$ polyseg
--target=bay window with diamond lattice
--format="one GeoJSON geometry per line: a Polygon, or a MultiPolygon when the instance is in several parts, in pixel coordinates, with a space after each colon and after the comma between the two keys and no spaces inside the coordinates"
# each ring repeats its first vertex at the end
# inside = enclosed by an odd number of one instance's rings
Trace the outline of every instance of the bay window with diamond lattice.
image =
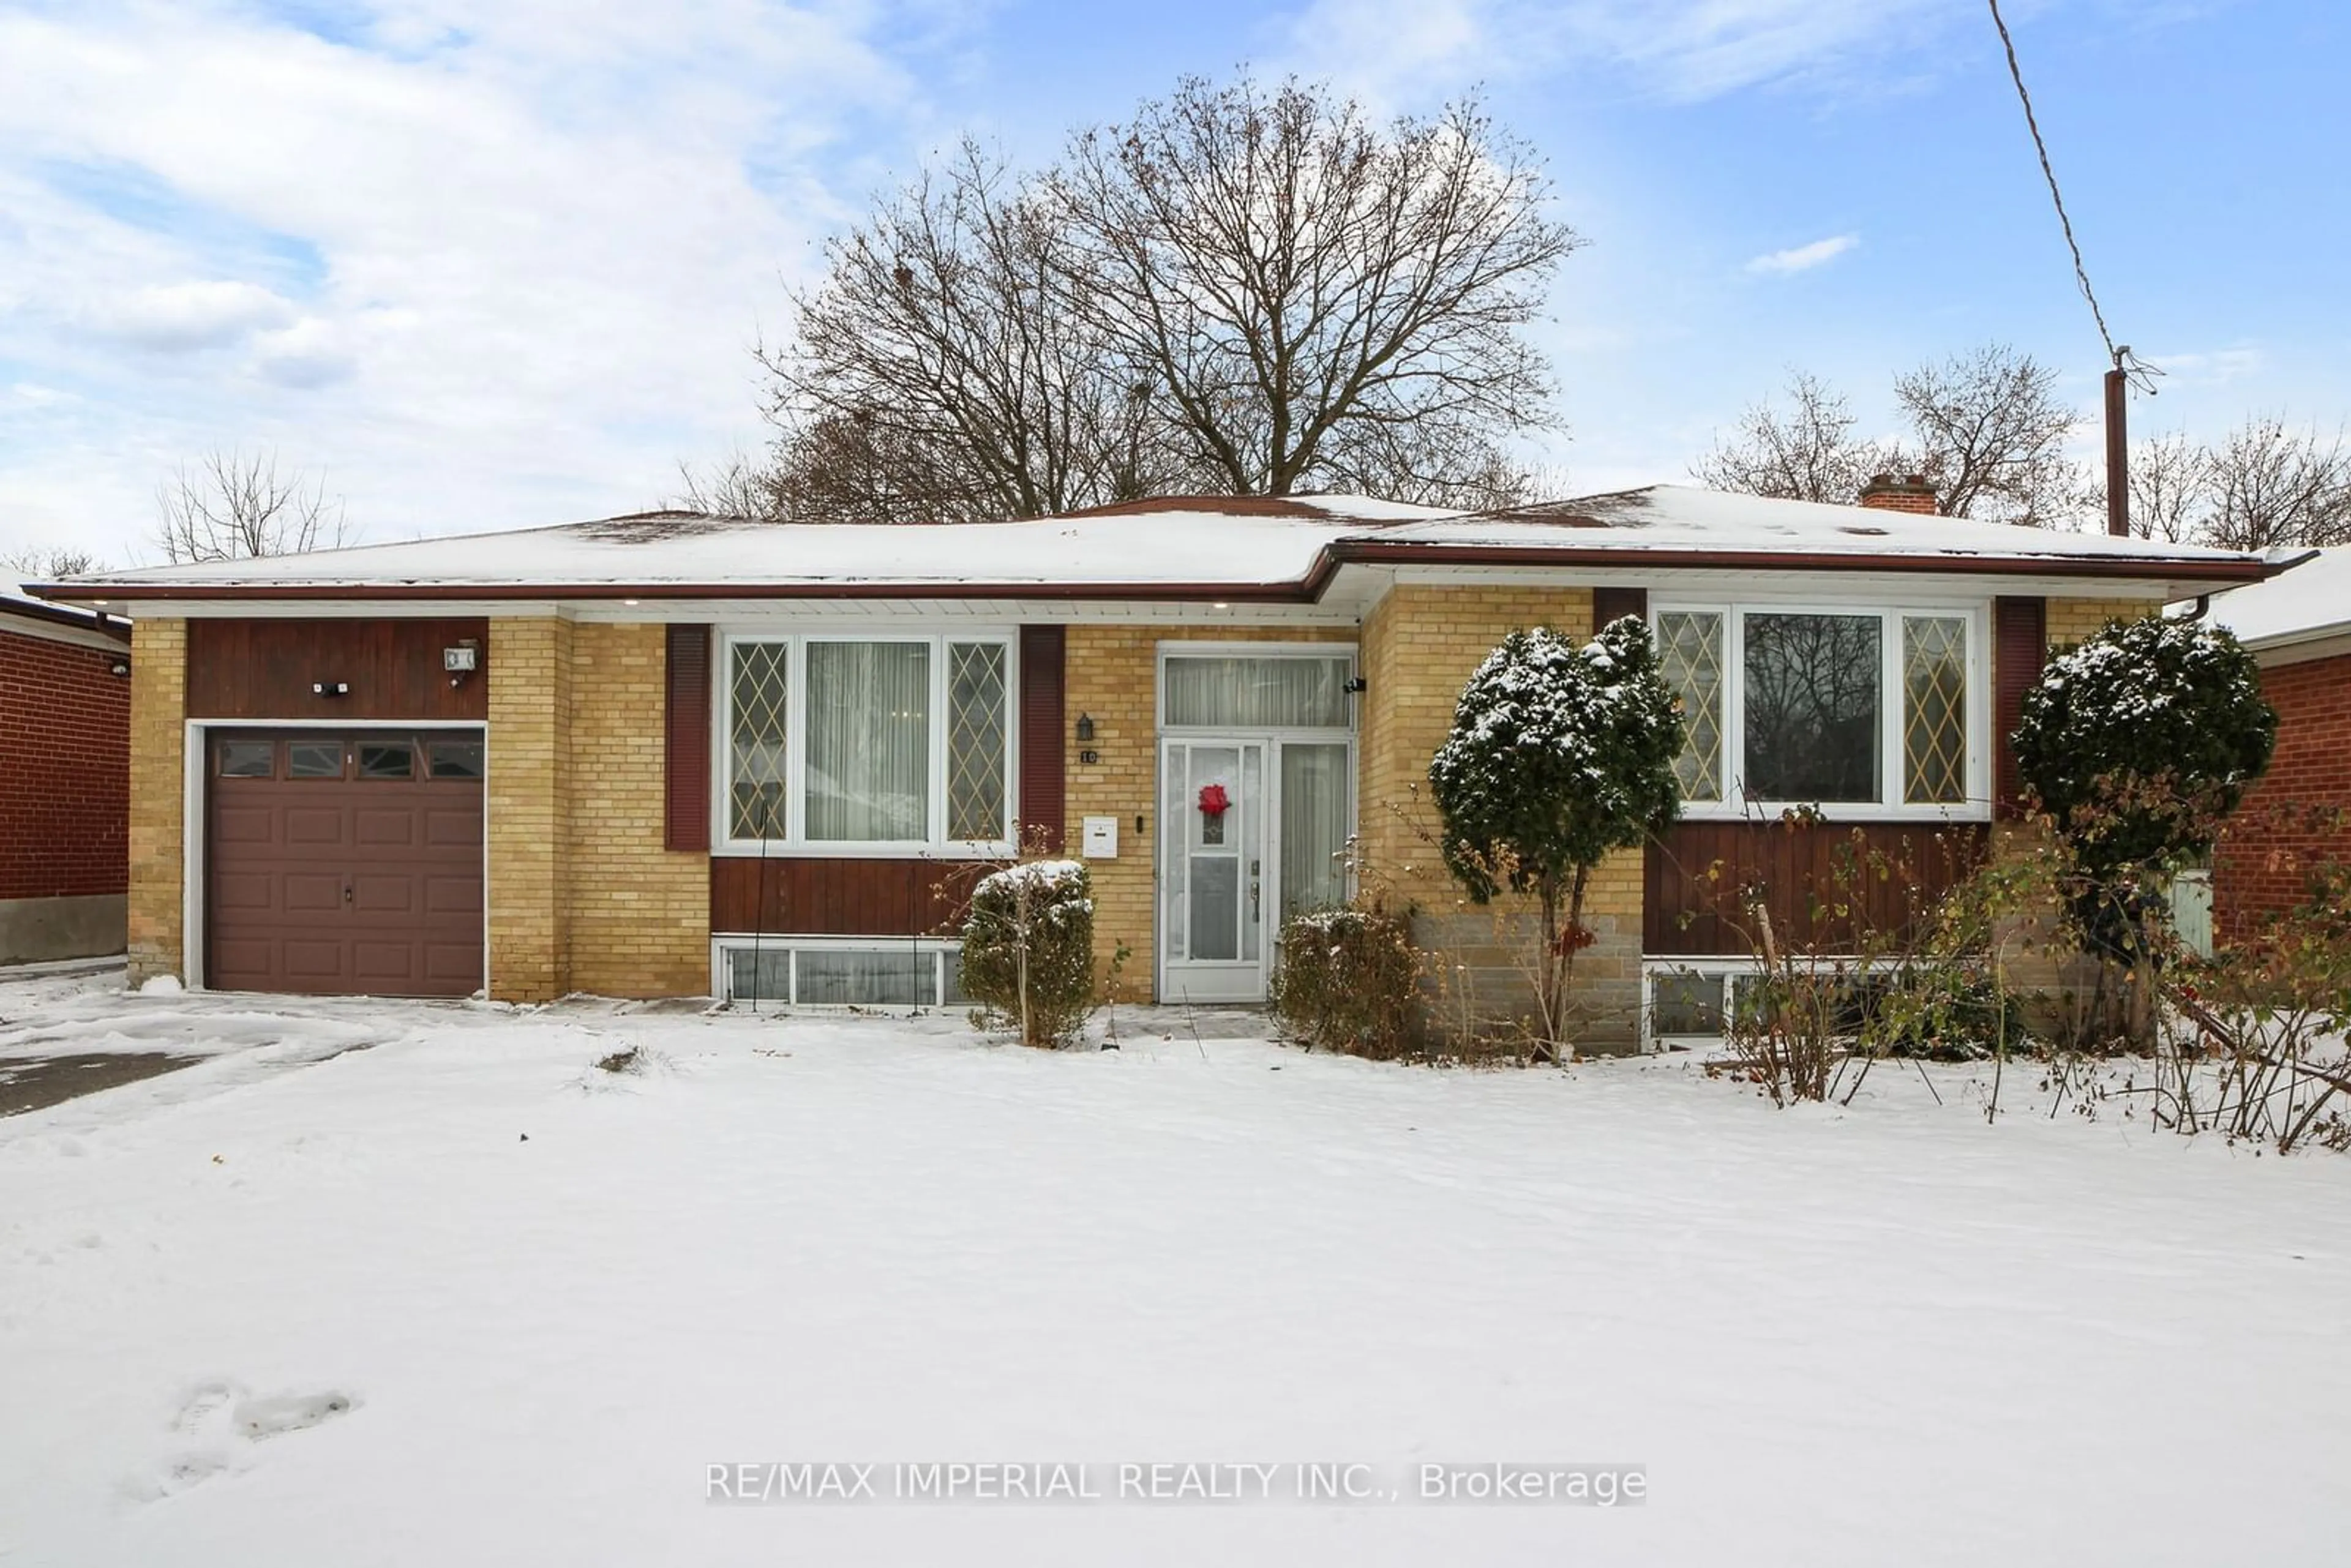
{"type": "Polygon", "coordinates": [[[1663,674],[1677,694],[1685,725],[1684,747],[1676,763],[1687,815],[1705,818],[1813,807],[1844,818],[1983,816],[1989,813],[1989,779],[1979,777],[1989,756],[1988,672],[1981,669],[1982,610],[1725,603],[1667,604],[1652,605],[1652,625],[1663,674]]]}
{"type": "Polygon", "coordinates": [[[948,651],[948,703],[946,725],[946,836],[951,840],[992,841],[1004,838],[1008,815],[1008,649],[1004,643],[950,643],[948,651]]]}
{"type": "Polygon", "coordinates": [[[789,644],[781,643],[737,643],[731,649],[728,702],[728,837],[743,840],[779,839],[785,836],[788,749],[789,644]]]}
{"type": "Polygon", "coordinates": [[[1711,801],[1721,799],[1724,681],[1723,616],[1720,612],[1673,612],[1658,614],[1655,631],[1663,674],[1677,695],[1684,722],[1684,745],[1675,767],[1685,800],[1711,801]]]}
{"type": "Polygon", "coordinates": [[[1011,844],[1012,643],[1001,636],[852,637],[819,635],[730,637],[726,671],[721,793],[728,844],[783,846],[809,852],[1006,852],[1011,844]]]}
{"type": "Polygon", "coordinates": [[[1967,799],[1968,621],[1963,617],[1905,616],[1903,622],[1904,747],[1904,800],[1911,804],[1959,804],[1967,799]]]}

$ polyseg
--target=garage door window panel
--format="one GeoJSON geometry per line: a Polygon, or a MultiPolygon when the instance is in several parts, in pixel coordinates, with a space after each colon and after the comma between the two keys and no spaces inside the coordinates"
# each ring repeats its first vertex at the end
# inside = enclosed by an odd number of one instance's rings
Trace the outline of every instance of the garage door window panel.
{"type": "Polygon", "coordinates": [[[344,774],[344,747],[340,741],[329,742],[293,741],[287,745],[287,772],[289,778],[300,779],[340,779],[344,774]]]}

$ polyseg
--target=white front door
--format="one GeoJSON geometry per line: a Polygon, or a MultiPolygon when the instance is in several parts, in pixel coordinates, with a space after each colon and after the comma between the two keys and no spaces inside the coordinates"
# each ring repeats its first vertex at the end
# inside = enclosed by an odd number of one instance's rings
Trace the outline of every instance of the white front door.
{"type": "Polygon", "coordinates": [[[1161,999],[1175,1003],[1259,1002],[1265,998],[1270,954],[1267,843],[1268,741],[1238,738],[1167,740],[1161,758],[1161,999]]]}

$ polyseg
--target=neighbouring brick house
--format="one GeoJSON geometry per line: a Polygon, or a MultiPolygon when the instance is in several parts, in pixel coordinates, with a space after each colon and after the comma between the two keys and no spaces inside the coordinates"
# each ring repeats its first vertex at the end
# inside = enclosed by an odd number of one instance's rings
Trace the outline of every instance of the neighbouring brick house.
{"type": "Polygon", "coordinates": [[[2313,870],[2325,863],[2351,863],[2351,834],[2332,819],[2351,819],[2351,546],[2326,549],[2276,580],[2218,595],[2209,612],[2244,642],[2261,664],[2263,692],[2281,717],[2277,743],[2269,771],[2248,795],[2216,851],[2214,867],[2215,923],[2220,940],[2241,937],[2310,898],[2313,870]]]}
{"type": "Polygon", "coordinates": [[[120,619],[0,592],[0,965],[122,952],[126,925],[130,627],[120,619]]]}
{"type": "Polygon", "coordinates": [[[134,617],[131,970],[208,986],[493,995],[757,995],[799,1004],[952,1005],[957,890],[1024,838],[1062,845],[1092,866],[1102,959],[1125,947],[1124,995],[1245,1003],[1263,998],[1283,915],[1344,897],[1354,865],[1493,991],[1517,984],[1516,968],[1436,872],[1425,773],[1467,676],[1510,629],[1542,622],[1576,636],[1625,613],[1648,619],[1691,718],[1684,820],[1657,845],[1615,857],[1593,885],[1577,975],[1593,1049],[1706,1029],[1745,947],[1692,891],[1689,868],[1720,862],[1792,904],[1804,867],[1853,829],[1882,843],[1945,832],[1980,849],[2015,789],[2004,737],[2048,648],[2119,616],[2266,576],[2262,557],[1917,516],[1920,486],[1887,484],[1855,508],[1658,486],[1505,512],[1461,515],[1349,497],[1164,498],[1039,521],[978,526],[768,526],[670,512],[528,531],[116,575],[55,592],[134,617]],[[1796,852],[1772,818],[1813,804],[1834,825],[1796,852]]]}

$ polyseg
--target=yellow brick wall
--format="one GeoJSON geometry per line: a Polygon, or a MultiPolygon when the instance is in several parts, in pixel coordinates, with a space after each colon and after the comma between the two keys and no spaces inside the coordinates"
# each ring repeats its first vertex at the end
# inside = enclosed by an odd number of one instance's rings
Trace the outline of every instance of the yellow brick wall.
{"type": "Polygon", "coordinates": [[[1119,992],[1123,999],[1150,999],[1155,966],[1155,860],[1159,823],[1155,682],[1157,648],[1162,642],[1353,642],[1356,632],[1348,627],[1107,626],[1070,625],[1065,644],[1065,699],[1067,722],[1073,727],[1081,714],[1092,716],[1096,735],[1089,748],[1069,739],[1065,810],[1072,850],[1085,815],[1110,816],[1119,821],[1119,856],[1089,863],[1096,904],[1096,963],[1103,967],[1122,945],[1131,950],[1121,977],[1119,992]],[[1102,760],[1090,766],[1078,758],[1084,748],[1096,750],[1102,760]]]}
{"type": "Polygon", "coordinates": [[[561,894],[569,918],[569,988],[616,998],[701,995],[709,989],[709,856],[664,849],[666,631],[662,625],[582,623],[571,629],[568,775],[570,804],[561,894]]]}
{"type": "Polygon", "coordinates": [[[183,620],[141,618],[133,622],[130,731],[128,980],[134,987],[162,974],[184,978],[183,919],[185,759],[186,623],[183,620]]]}
{"type": "Polygon", "coordinates": [[[486,655],[488,689],[486,832],[488,844],[488,991],[496,999],[528,1002],[549,1001],[571,989],[567,951],[569,922],[562,867],[569,824],[569,750],[566,739],[570,719],[573,625],[557,617],[502,617],[491,621],[486,655]]]}
{"type": "MultiPolygon", "coordinates": [[[[1361,751],[1359,818],[1366,862],[1365,887],[1386,895],[1393,907],[1416,907],[1416,937],[1442,954],[1454,987],[1468,987],[1474,1013],[1487,1024],[1524,1014],[1531,997],[1521,958],[1529,944],[1508,926],[1509,909],[1470,904],[1445,872],[1438,852],[1439,824],[1428,799],[1427,766],[1451,727],[1456,702],[1472,673],[1510,631],[1541,624],[1579,639],[1592,634],[1593,599],[1587,588],[1405,585],[1392,590],[1364,620],[1362,665],[1367,686],[1361,751]]],[[[1638,849],[1616,852],[1597,868],[1587,891],[1584,918],[1596,941],[1574,959],[1574,993],[1582,1048],[1627,1050],[1636,1040],[1644,860],[1638,849]]]]}
{"type": "Polygon", "coordinates": [[[2140,600],[2050,598],[2045,601],[2044,621],[2047,643],[2053,649],[2077,644],[2113,620],[2131,621],[2159,611],[2164,607],[2160,600],[2140,600]]]}

